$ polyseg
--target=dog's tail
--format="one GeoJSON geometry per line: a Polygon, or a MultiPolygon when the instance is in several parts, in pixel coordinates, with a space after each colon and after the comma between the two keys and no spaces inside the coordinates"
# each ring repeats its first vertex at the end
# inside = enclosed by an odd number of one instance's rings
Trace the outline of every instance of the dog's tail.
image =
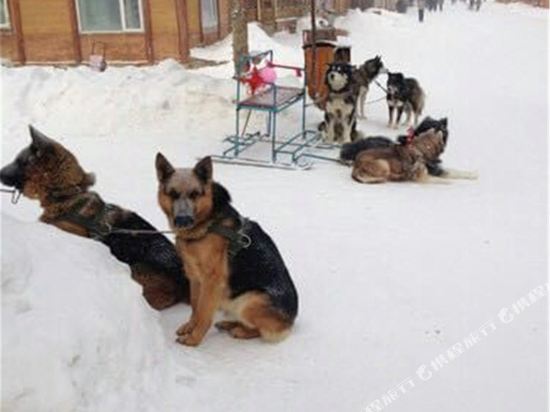
{"type": "Polygon", "coordinates": [[[359,139],[351,143],[347,143],[342,146],[340,153],[340,159],[343,161],[354,161],[359,153],[365,150],[376,148],[388,147],[394,144],[392,140],[382,136],[374,136],[376,137],[371,137],[359,139]]]}
{"type": "Polygon", "coordinates": [[[453,169],[449,169],[445,168],[440,176],[441,178],[450,179],[478,180],[478,173],[474,171],[465,171],[453,169]]]}

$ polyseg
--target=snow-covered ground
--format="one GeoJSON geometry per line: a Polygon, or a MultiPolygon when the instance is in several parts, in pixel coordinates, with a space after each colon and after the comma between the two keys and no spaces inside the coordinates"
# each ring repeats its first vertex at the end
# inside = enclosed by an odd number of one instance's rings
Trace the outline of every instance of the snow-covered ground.
{"type": "MultiPolygon", "coordinates": [[[[146,306],[126,267],[112,258],[103,246],[38,223],[39,205],[24,199],[15,207],[2,198],[2,411],[349,411],[542,412],[547,410],[547,299],[536,301],[520,313],[516,301],[546,281],[547,101],[547,13],[525,6],[484,3],[479,13],[468,12],[461,2],[436,14],[427,14],[424,25],[417,24],[414,8],[406,15],[350,12],[336,24],[348,30],[354,63],[380,53],[389,68],[418,78],[428,94],[426,114],[449,117],[451,134],[444,160],[449,167],[479,171],[478,181],[457,181],[447,185],[394,184],[363,186],[351,181],[349,168],[321,162],[311,171],[298,172],[215,165],[215,177],[230,189],[240,212],[261,222],[278,244],[300,292],[300,314],[291,337],[279,344],[236,340],[212,330],[198,349],[174,344],[174,331],[189,315],[189,308],[182,305],[159,314],[146,306]],[[454,344],[455,351],[431,362],[454,344]]],[[[160,150],[178,165],[191,165],[198,156],[219,152],[222,138],[233,130],[231,64],[189,72],[170,60],[151,68],[111,68],[101,75],[83,67],[65,70],[44,67],[2,68],[2,164],[28,143],[27,124],[32,123],[73,150],[86,170],[97,173],[96,189],[106,199],[137,211],[159,227],[167,226],[155,200],[154,155],[160,150]]],[[[302,64],[300,35],[279,34],[270,38],[251,24],[251,49],[273,48],[281,63],[302,64]]],[[[387,116],[384,102],[367,106],[369,120],[359,122],[365,134],[396,134],[385,127],[387,116]]],[[[196,56],[221,60],[231,57],[229,38],[214,46],[193,51],[196,56]]],[[[287,130],[297,123],[298,113],[294,110],[282,118],[287,130]]],[[[310,108],[309,125],[314,128],[322,113],[310,108]]],[[[367,100],[382,96],[375,86],[367,100]]]]}

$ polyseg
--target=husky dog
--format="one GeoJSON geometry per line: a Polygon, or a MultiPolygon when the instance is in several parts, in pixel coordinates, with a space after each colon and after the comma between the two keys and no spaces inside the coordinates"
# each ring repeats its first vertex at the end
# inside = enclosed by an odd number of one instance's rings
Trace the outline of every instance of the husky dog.
{"type": "Polygon", "coordinates": [[[162,154],[157,153],[156,166],[158,181],[158,202],[168,220],[169,225],[176,231],[176,247],[184,261],[185,273],[190,282],[192,314],[190,320],[177,330],[178,342],[190,346],[199,345],[212,324],[215,313],[218,309],[223,309],[235,319],[216,323],[217,328],[228,332],[233,338],[246,339],[261,337],[270,341],[278,341],[287,336],[297,315],[298,307],[297,292],[282,258],[275,244],[258,223],[244,218],[232,207],[229,192],[221,185],[213,180],[213,168],[211,159],[207,157],[198,162],[193,168],[175,169],[162,154]]]}
{"type": "Polygon", "coordinates": [[[400,122],[403,111],[407,113],[406,123],[412,126],[412,116],[414,113],[414,125],[418,124],[418,119],[423,110],[425,102],[425,95],[417,80],[413,78],[405,78],[402,73],[388,73],[387,86],[387,100],[389,112],[389,127],[397,128],[400,122]],[[397,116],[394,124],[394,110],[397,109],[397,116]]]}
{"type": "Polygon", "coordinates": [[[158,310],[166,308],[180,302],[189,302],[189,283],[182,273],[182,263],[176,252],[174,245],[161,233],[149,233],[145,235],[133,235],[114,232],[112,229],[156,231],[152,225],[137,214],[116,205],[106,203],[97,193],[89,190],[95,182],[93,174],[87,173],[82,169],[75,156],[59,143],[46,136],[31,126],[29,131],[33,142],[18,154],[14,161],[0,170],[0,183],[14,188],[22,193],[25,197],[38,200],[43,210],[40,220],[70,233],[98,240],[107,246],[116,258],[130,266],[132,278],[142,286],[144,297],[150,306],[158,310]]]}
{"type": "Polygon", "coordinates": [[[407,139],[405,144],[395,144],[386,148],[378,148],[361,151],[357,156],[353,165],[352,178],[361,183],[380,183],[388,181],[426,181],[428,177],[426,162],[437,158],[443,153],[446,143],[443,132],[431,129],[418,136],[411,136],[407,139]]]}
{"type": "Polygon", "coordinates": [[[477,179],[476,173],[442,168],[440,157],[447,144],[449,135],[447,117],[437,120],[427,116],[415,130],[411,129],[407,135],[399,136],[396,142],[378,137],[362,139],[342,147],[341,158],[354,161],[353,178],[361,182],[368,183],[381,182],[387,180],[428,180],[425,171],[431,176],[449,179],[477,179]]]}
{"type": "MultiPolygon", "coordinates": [[[[448,138],[447,117],[437,120],[427,116],[416,128],[407,135],[402,135],[397,138],[397,143],[390,139],[384,136],[375,136],[359,139],[352,143],[344,144],[341,149],[340,154],[340,160],[344,163],[354,162],[358,154],[365,150],[380,148],[386,148],[398,144],[405,144],[411,136],[417,136],[430,129],[441,130],[446,141],[448,138]]],[[[442,169],[440,165],[441,161],[438,156],[438,158],[426,161],[426,166],[430,175],[435,176],[442,176],[448,174],[446,170],[442,169]]]]}
{"type": "Polygon", "coordinates": [[[427,117],[415,130],[411,130],[407,136],[398,136],[398,143],[392,143],[385,147],[381,147],[383,140],[377,140],[378,147],[368,148],[367,139],[363,139],[350,145],[345,146],[347,157],[354,157],[352,177],[362,183],[377,183],[389,180],[396,181],[440,181],[427,175],[448,179],[477,179],[477,174],[473,172],[454,170],[440,167],[440,157],[446,147],[449,135],[446,118],[438,120],[427,117]],[[362,147],[367,149],[356,153],[362,147]]]}
{"type": "Polygon", "coordinates": [[[330,63],[325,76],[325,82],[328,88],[328,95],[325,106],[325,112],[324,121],[319,125],[319,129],[322,133],[323,139],[326,143],[346,143],[355,140],[357,136],[356,125],[356,94],[352,79],[353,75],[353,70],[351,65],[347,63],[330,63]]]}
{"type": "Polygon", "coordinates": [[[367,60],[360,66],[358,68],[354,68],[353,73],[353,81],[357,91],[357,97],[358,103],[357,110],[359,114],[358,116],[362,118],[366,118],[364,111],[364,109],[366,98],[369,88],[370,83],[380,74],[387,72],[382,61],[381,56],[377,56],[368,60],[367,60]]]}
{"type": "Polygon", "coordinates": [[[342,163],[349,164],[354,161],[357,155],[362,151],[377,148],[382,148],[389,147],[397,143],[385,136],[369,136],[369,137],[358,139],[351,143],[347,143],[342,146],[340,152],[340,159],[342,163]]]}

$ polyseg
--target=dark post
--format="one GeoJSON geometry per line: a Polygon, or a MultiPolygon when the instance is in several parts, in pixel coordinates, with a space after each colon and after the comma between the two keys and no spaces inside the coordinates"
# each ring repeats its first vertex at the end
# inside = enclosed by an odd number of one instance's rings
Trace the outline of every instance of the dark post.
{"type": "Polygon", "coordinates": [[[312,52],[311,59],[311,73],[313,77],[312,79],[312,83],[314,87],[315,92],[314,101],[317,97],[317,91],[318,89],[316,67],[316,19],[315,0],[311,0],[311,43],[312,47],[311,54],[312,52]]]}

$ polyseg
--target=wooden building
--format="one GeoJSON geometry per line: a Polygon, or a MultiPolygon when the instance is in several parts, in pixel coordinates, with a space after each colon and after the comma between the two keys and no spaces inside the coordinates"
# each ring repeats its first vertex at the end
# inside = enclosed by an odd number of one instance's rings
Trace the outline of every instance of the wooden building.
{"type": "MultiPolygon", "coordinates": [[[[0,0],[0,56],[17,64],[78,64],[89,59],[93,44],[105,44],[107,60],[111,63],[151,64],[166,58],[173,58],[183,62],[188,61],[190,48],[210,44],[228,35],[230,31],[230,10],[231,0],[0,0]]],[[[246,0],[248,20],[257,20],[270,27],[277,28],[277,22],[293,17],[301,16],[308,8],[308,0],[246,0]]],[[[339,4],[350,0],[329,0],[339,4]]]]}

